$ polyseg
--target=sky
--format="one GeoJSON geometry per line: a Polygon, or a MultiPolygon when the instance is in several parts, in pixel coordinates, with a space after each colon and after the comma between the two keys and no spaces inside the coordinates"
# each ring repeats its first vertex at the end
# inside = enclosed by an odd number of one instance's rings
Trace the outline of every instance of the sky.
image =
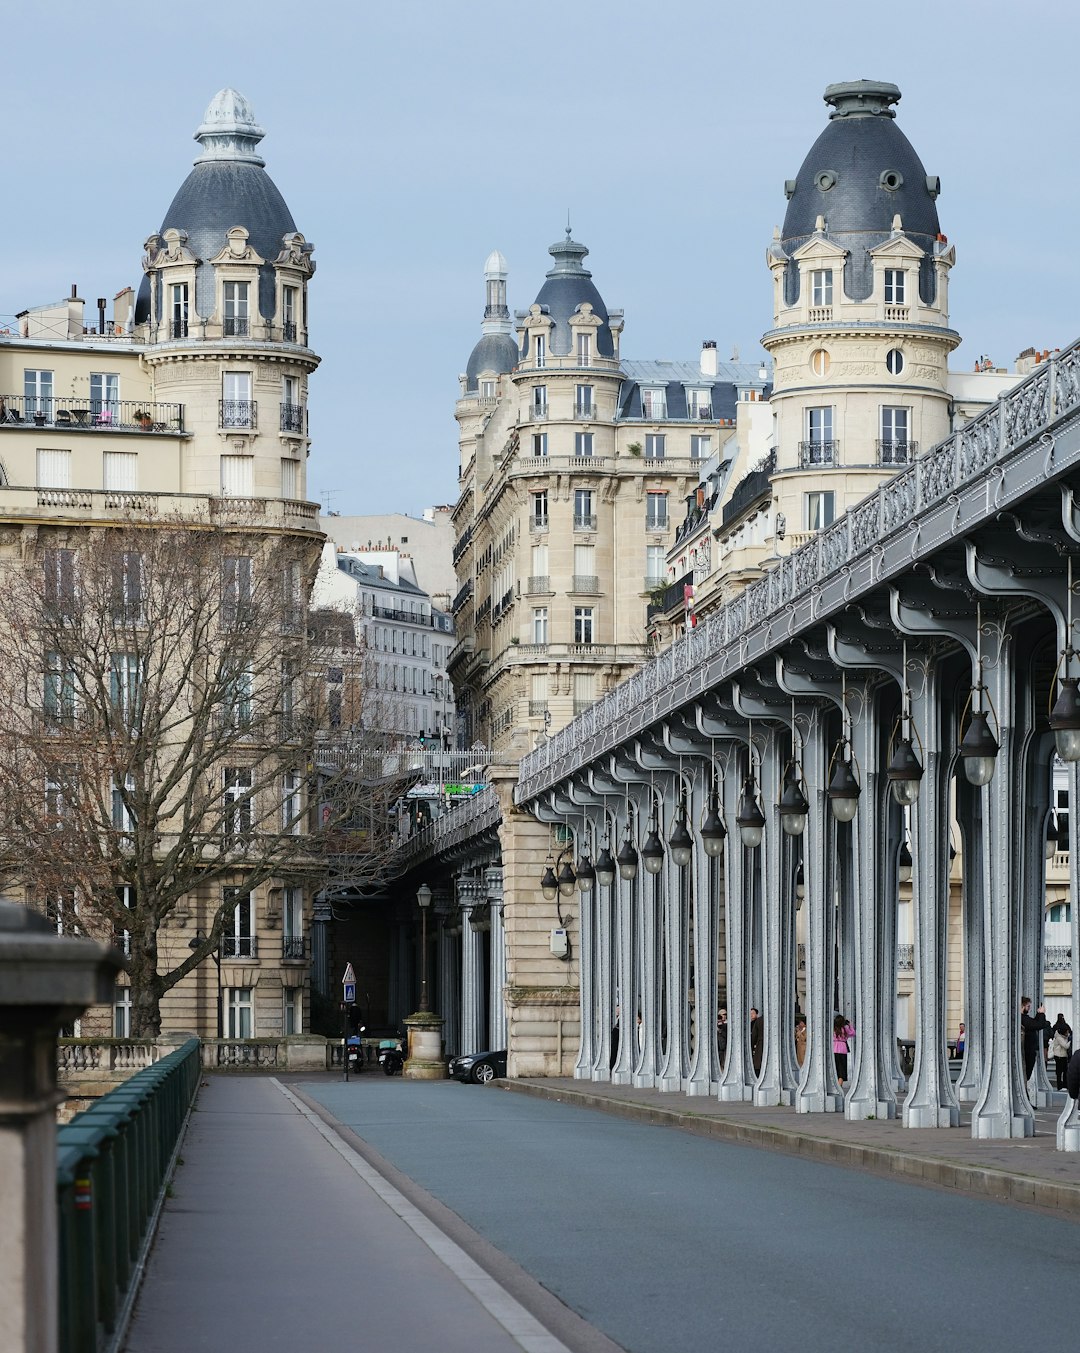
{"type": "Polygon", "coordinates": [[[590,0],[544,5],[437,0],[282,3],[276,0],[228,11],[108,0],[51,0],[46,38],[37,4],[0,0],[6,51],[3,98],[6,149],[0,200],[0,328],[19,310],[66,296],[74,282],[88,302],[140,283],[142,250],[197,154],[192,135],[215,91],[230,84],[246,95],[267,135],[260,149],[318,263],[310,298],[311,343],[323,360],[310,385],[309,497],[340,513],[410,512],[455,500],[458,458],[453,407],[484,309],[482,262],[494,247],[508,258],[510,310],[533,302],[568,217],[607,306],[625,310],[624,358],[694,359],[704,338],[753,362],[772,313],[765,250],[786,208],[783,188],[826,122],[825,85],[861,77],[894,82],[903,91],[897,120],[931,174],[941,176],[940,221],[959,259],[949,282],[953,324],[964,337],[953,365],[970,370],[980,353],[1005,366],[1023,349],[1065,347],[1080,332],[1080,272],[1073,227],[1080,201],[1075,125],[1080,6],[1053,0],[1033,8],[997,0],[908,0],[892,7],[836,0],[732,4],[729,0],[590,0]]]}

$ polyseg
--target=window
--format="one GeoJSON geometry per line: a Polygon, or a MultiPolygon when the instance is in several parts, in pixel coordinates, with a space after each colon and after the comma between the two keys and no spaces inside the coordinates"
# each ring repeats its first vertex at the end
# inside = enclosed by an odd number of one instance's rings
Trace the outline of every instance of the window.
{"type": "Polygon", "coordinates": [[[224,316],[224,336],[247,336],[249,332],[249,283],[245,281],[224,281],[223,286],[224,316]]]}
{"type": "Polygon", "coordinates": [[[666,438],[665,434],[645,434],[645,458],[650,459],[661,459],[665,458],[666,438]]]}
{"type": "Polygon", "coordinates": [[[111,790],[111,820],[114,831],[130,836],[134,826],[134,818],[130,805],[135,786],[133,776],[127,775],[122,786],[114,777],[111,790]]]}
{"type": "Polygon", "coordinates": [[[665,419],[667,414],[666,405],[666,390],[663,386],[656,388],[643,388],[641,392],[643,418],[649,419],[665,419]]]}
{"type": "Polygon", "coordinates": [[[110,703],[114,713],[123,726],[131,728],[140,716],[141,708],[141,663],[138,653],[120,652],[110,654],[110,703]]]}
{"type": "Polygon", "coordinates": [[[587,332],[578,332],[577,337],[577,357],[578,365],[582,367],[587,367],[591,365],[591,341],[592,335],[587,332]]]}
{"type": "Polygon", "coordinates": [[[69,815],[69,801],[75,793],[74,767],[70,765],[54,765],[47,770],[45,784],[46,815],[54,827],[59,827],[69,815]]]}
{"type": "Polygon", "coordinates": [[[302,806],[300,771],[292,770],[284,773],[282,780],[282,833],[288,835],[299,835],[301,828],[302,806]]]}
{"type": "Polygon", "coordinates": [[[223,834],[226,844],[242,840],[252,831],[252,792],[253,776],[250,768],[226,767],[223,772],[224,788],[223,834]]]}
{"type": "Polygon", "coordinates": [[[816,269],[811,271],[811,304],[814,308],[831,306],[833,302],[833,269],[816,269]]]}
{"type": "Polygon", "coordinates": [[[808,408],[806,412],[806,439],[802,445],[802,465],[829,465],[835,463],[836,444],[833,438],[833,408],[829,406],[808,408]]]}
{"type": "Polygon", "coordinates": [[[544,544],[532,546],[531,557],[531,577],[530,582],[532,590],[547,590],[549,571],[549,561],[548,546],[544,544]]]}
{"type": "Polygon", "coordinates": [[[666,529],[668,522],[667,494],[660,492],[649,492],[646,496],[646,527],[651,530],[666,529]]]}
{"type": "Polygon", "coordinates": [[[281,463],[281,495],[284,500],[296,500],[299,495],[299,466],[295,460],[282,458],[281,463]]]}
{"type": "Polygon", "coordinates": [[[532,395],[532,407],[534,416],[539,417],[546,417],[548,401],[547,396],[547,389],[546,385],[538,385],[533,388],[532,395]]]}
{"type": "Polygon", "coordinates": [[[282,310],[283,328],[282,337],[285,342],[297,342],[298,287],[285,285],[282,290],[282,310]]]}
{"type": "Polygon", "coordinates": [[[530,717],[542,717],[548,706],[548,676],[544,673],[534,673],[530,678],[530,688],[529,713],[530,717]]]}
{"type": "Polygon", "coordinates": [[[113,622],[118,624],[139,625],[143,620],[143,557],[140,552],[132,550],[119,550],[111,560],[110,603],[113,622]]]}
{"type": "Polygon", "coordinates": [[[303,888],[293,886],[283,889],[283,933],[284,941],[283,958],[304,958],[303,923],[303,888]]]}
{"type": "Polygon", "coordinates": [[[579,457],[591,458],[593,454],[594,440],[594,434],[590,432],[577,432],[575,435],[575,455],[579,457]]]}
{"type": "Polygon", "coordinates": [[[91,373],[89,378],[90,384],[90,410],[93,420],[98,423],[117,422],[119,410],[119,375],[115,373],[91,373]]]}
{"type": "Polygon", "coordinates": [[[480,388],[479,392],[481,398],[492,399],[496,398],[496,381],[489,379],[485,379],[480,382],[480,388]]]}
{"type": "Polygon", "coordinates": [[[594,387],[586,384],[578,384],[575,388],[575,417],[591,417],[594,409],[593,401],[594,387]]]}
{"type": "Polygon", "coordinates": [[[234,371],[225,371],[222,377],[221,428],[249,429],[254,427],[254,405],[252,399],[252,378],[250,372],[234,371]]]}
{"type": "Polygon", "coordinates": [[[27,417],[34,415],[41,415],[44,421],[51,421],[53,414],[53,372],[49,370],[24,369],[24,380],[25,412],[27,417]]]}
{"type": "Polygon", "coordinates": [[[46,549],[44,553],[44,601],[53,618],[73,616],[75,604],[75,551],[68,549],[46,549]]]}
{"type": "Polygon", "coordinates": [[[911,446],[909,438],[909,411],[908,407],[884,406],[881,411],[881,428],[880,451],[882,464],[905,464],[910,458],[911,446]]]}
{"type": "Polygon", "coordinates": [[[546,490],[532,493],[531,518],[533,525],[546,527],[548,523],[548,494],[546,490]]]}
{"type": "Polygon", "coordinates": [[[222,592],[222,624],[231,628],[248,621],[250,617],[252,594],[252,558],[247,556],[226,556],[221,562],[222,592]]]}
{"type": "Polygon", "coordinates": [[[593,672],[578,672],[573,675],[573,706],[575,714],[579,714],[595,702],[595,677],[593,672]]]}
{"type": "Polygon", "coordinates": [[[121,1039],[127,1039],[131,1037],[131,1011],[132,1007],[130,986],[116,986],[115,991],[113,1009],[113,1037],[121,1039]]]}
{"type": "Polygon", "coordinates": [[[886,356],[886,364],[888,372],[893,375],[900,375],[904,371],[905,361],[902,351],[898,349],[890,349],[886,356]]]}
{"type": "Polygon", "coordinates": [[[688,416],[693,419],[707,419],[712,417],[712,389],[705,389],[687,389],[686,394],[688,416]]]}
{"type": "MultiPolygon", "coordinates": [[[[132,910],[135,900],[135,891],[130,885],[120,885],[115,890],[117,904],[128,911],[132,910]]],[[[130,929],[125,928],[113,934],[112,941],[114,947],[118,947],[125,955],[130,956],[131,948],[131,933],[130,929]]]]}
{"type": "MultiPolygon", "coordinates": [[[[283,991],[283,1036],[290,1036],[302,1033],[302,988],[286,987],[283,991]]],[[[289,943],[286,938],[285,944],[287,948],[289,943]]],[[[301,938],[300,945],[304,944],[301,938]]]]}
{"type": "Polygon", "coordinates": [[[1058,831],[1058,851],[1062,852],[1070,850],[1069,839],[1069,789],[1058,789],[1056,793],[1056,811],[1058,831]]]}
{"type": "Polygon", "coordinates": [[[46,919],[55,926],[57,935],[75,935],[79,933],[78,918],[78,901],[74,890],[64,890],[46,897],[46,919]]]}
{"type": "Polygon", "coordinates": [[[547,457],[548,453],[548,438],[546,432],[532,434],[532,453],[534,457],[540,458],[547,457]]]}
{"type": "Polygon", "coordinates": [[[255,957],[255,944],[253,930],[253,909],[251,893],[243,888],[224,888],[224,917],[222,933],[224,957],[255,957]]]}
{"type": "Polygon", "coordinates": [[[175,339],[188,337],[189,305],[189,287],[187,282],[173,284],[170,288],[170,305],[171,309],[170,336],[175,339]]]}
{"type": "Polygon", "coordinates": [[[651,587],[666,581],[666,548],[662,545],[647,545],[646,550],[646,585],[651,587]]]}
{"type": "Polygon", "coordinates": [[[117,492],[129,492],[137,490],[138,455],[131,453],[105,452],[103,456],[103,487],[106,491],[117,492]]]}
{"type": "Polygon", "coordinates": [[[542,369],[546,364],[546,339],[544,335],[540,334],[534,334],[534,352],[535,366],[542,369]]]}
{"type": "Polygon", "coordinates": [[[223,726],[235,732],[245,732],[250,730],[252,718],[252,673],[247,667],[240,669],[227,681],[222,713],[223,726]]]}
{"type": "Polygon", "coordinates": [[[39,449],[36,456],[37,472],[37,484],[39,488],[64,490],[71,487],[71,452],[67,450],[39,449]]]}
{"type": "Polygon", "coordinates": [[[691,458],[703,460],[711,456],[711,436],[704,434],[693,434],[690,440],[691,458]]]}
{"type": "Polygon", "coordinates": [[[280,417],[280,431],[300,434],[304,433],[304,410],[301,403],[299,379],[293,376],[284,376],[282,382],[280,417]]]}
{"type": "Polygon", "coordinates": [[[885,269],[884,275],[885,305],[902,305],[906,303],[906,287],[905,283],[906,275],[904,270],[885,269]]]}
{"type": "Polygon", "coordinates": [[[532,643],[539,645],[546,645],[548,641],[548,607],[543,607],[533,608],[532,633],[532,643]]]}
{"type": "Polygon", "coordinates": [[[229,988],[223,994],[225,1009],[225,1037],[229,1039],[247,1039],[253,1036],[252,988],[229,988]]]}
{"type": "Polygon", "coordinates": [[[594,607],[574,607],[574,642],[580,644],[592,644],[594,632],[594,607]]]}
{"type": "Polygon", "coordinates": [[[831,364],[830,354],[824,349],[816,349],[811,354],[810,363],[812,374],[818,377],[828,376],[831,364]]]}
{"type": "Polygon", "coordinates": [[[830,491],[816,491],[805,494],[805,501],[806,531],[819,531],[832,524],[834,517],[834,493],[830,491]]]}
{"type": "Polygon", "coordinates": [[[574,496],[574,526],[578,529],[590,529],[595,527],[596,522],[593,513],[593,495],[592,490],[584,489],[576,489],[574,496]]]}
{"type": "Polygon", "coordinates": [[[1052,906],[1048,909],[1047,919],[1051,922],[1071,922],[1071,905],[1068,903],[1060,903],[1052,906]]]}
{"type": "Polygon", "coordinates": [[[51,650],[45,654],[45,671],[43,701],[45,721],[52,726],[70,726],[74,723],[76,710],[76,684],[75,671],[70,657],[51,650]]]}

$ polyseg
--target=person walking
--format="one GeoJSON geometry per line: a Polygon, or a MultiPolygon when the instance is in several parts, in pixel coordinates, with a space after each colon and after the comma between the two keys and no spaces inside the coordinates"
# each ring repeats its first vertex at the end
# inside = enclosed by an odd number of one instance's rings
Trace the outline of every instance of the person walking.
{"type": "Polygon", "coordinates": [[[717,1023],[717,1047],[719,1064],[722,1070],[725,1064],[728,1041],[728,1020],[726,1008],[721,1007],[718,1012],[717,1023]]]}
{"type": "Polygon", "coordinates": [[[1032,999],[1026,995],[1021,997],[1021,1012],[1022,1042],[1025,1082],[1030,1080],[1037,1059],[1040,1053],[1042,1032],[1051,1028],[1050,1024],[1045,1015],[1045,1006],[1040,1003],[1034,1016],[1030,1014],[1032,999]]]}
{"type": "Polygon", "coordinates": [[[1066,1075],[1072,1039],[1072,1030],[1066,1021],[1063,1014],[1059,1013],[1053,1026],[1049,1046],[1049,1054],[1054,1058],[1056,1075],[1056,1090],[1063,1090],[1066,1086],[1066,1075]]]}
{"type": "Polygon", "coordinates": [[[1067,1094],[1073,1099],[1080,1101],[1080,1049],[1072,1054],[1067,1066],[1066,1081],[1067,1094]]]}
{"type": "Polygon", "coordinates": [[[763,1056],[764,1026],[763,1019],[756,1007],[750,1007],[750,1042],[752,1062],[755,1075],[760,1074],[763,1056]]]}
{"type": "Polygon", "coordinates": [[[849,1039],[854,1035],[855,1031],[842,1013],[834,1016],[833,1029],[833,1050],[837,1074],[841,1088],[848,1079],[848,1067],[849,1039]]]}
{"type": "Polygon", "coordinates": [[[804,1064],[806,1051],[807,1033],[807,1026],[805,1017],[800,1014],[796,1016],[795,1027],[795,1047],[797,1063],[800,1067],[804,1064]]]}
{"type": "Polygon", "coordinates": [[[960,1022],[957,1036],[955,1042],[955,1058],[963,1058],[966,1043],[966,1028],[964,1022],[960,1022]]]}

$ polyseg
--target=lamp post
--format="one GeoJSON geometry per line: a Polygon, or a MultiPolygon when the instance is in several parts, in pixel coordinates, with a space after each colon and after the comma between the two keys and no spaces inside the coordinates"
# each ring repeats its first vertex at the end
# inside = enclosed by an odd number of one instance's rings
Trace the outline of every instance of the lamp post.
{"type": "MultiPolygon", "coordinates": [[[[217,997],[216,1002],[216,1036],[219,1040],[223,1038],[223,1019],[222,998],[220,953],[218,948],[210,952],[216,968],[217,997]]],[[[195,935],[188,943],[189,950],[196,951],[207,941],[200,928],[195,935]]]]}
{"type": "Polygon", "coordinates": [[[419,1009],[421,1013],[429,1013],[427,981],[426,917],[432,901],[432,889],[424,882],[417,891],[417,901],[420,909],[422,926],[421,947],[421,980],[419,1009]]]}

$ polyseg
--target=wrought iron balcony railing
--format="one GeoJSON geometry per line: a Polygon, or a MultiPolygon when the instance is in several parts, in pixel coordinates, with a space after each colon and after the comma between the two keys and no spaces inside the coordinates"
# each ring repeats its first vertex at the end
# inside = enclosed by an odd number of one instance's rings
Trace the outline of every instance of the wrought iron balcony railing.
{"type": "Polygon", "coordinates": [[[173,319],[169,325],[169,335],[173,340],[187,338],[189,334],[189,322],[185,319],[173,319]]]}
{"type": "Polygon", "coordinates": [[[284,403],[280,404],[280,431],[303,433],[304,429],[304,409],[302,405],[284,403]]]}
{"type": "Polygon", "coordinates": [[[292,343],[297,342],[297,324],[293,321],[284,321],[282,325],[282,341],[292,343]]]}
{"type": "Polygon", "coordinates": [[[839,440],[815,440],[803,441],[799,442],[800,462],[803,468],[819,465],[824,466],[834,466],[838,463],[839,449],[839,440]]]}
{"type": "Polygon", "coordinates": [[[248,317],[226,317],[223,322],[223,334],[227,337],[248,337],[250,333],[250,325],[248,317]]]}
{"type": "Polygon", "coordinates": [[[535,575],[528,578],[527,591],[530,594],[546,594],[551,592],[549,575],[535,575]]]}
{"type": "Polygon", "coordinates": [[[252,400],[222,399],[219,403],[219,427],[225,429],[231,428],[244,429],[255,429],[257,425],[257,402],[252,400]]]}
{"type": "Polygon", "coordinates": [[[530,529],[534,531],[543,531],[548,529],[549,525],[549,519],[547,514],[534,515],[530,519],[530,529]]]}
{"type": "Polygon", "coordinates": [[[575,530],[595,530],[597,525],[597,518],[595,514],[581,514],[575,513],[573,526],[575,530]]]}
{"type": "Polygon", "coordinates": [[[183,404],[68,397],[0,395],[0,427],[52,427],[68,431],[132,431],[177,433],[184,431],[184,408],[183,404]]]}
{"type": "Polygon", "coordinates": [[[918,442],[901,439],[879,439],[876,443],[879,464],[884,466],[891,465],[906,465],[918,454],[919,448],[918,442]]]}
{"type": "Polygon", "coordinates": [[[227,959],[250,958],[257,958],[257,937],[253,935],[235,935],[223,934],[221,938],[221,957],[227,959]]]}
{"type": "Polygon", "coordinates": [[[572,582],[572,591],[576,593],[595,595],[599,590],[598,584],[599,580],[597,575],[573,575],[572,582]]]}
{"type": "Polygon", "coordinates": [[[282,938],[282,960],[303,960],[306,955],[306,943],[303,936],[287,935],[282,938]]]}
{"type": "Polygon", "coordinates": [[[543,717],[548,709],[548,702],[545,700],[530,700],[528,707],[529,718],[543,717]]]}

